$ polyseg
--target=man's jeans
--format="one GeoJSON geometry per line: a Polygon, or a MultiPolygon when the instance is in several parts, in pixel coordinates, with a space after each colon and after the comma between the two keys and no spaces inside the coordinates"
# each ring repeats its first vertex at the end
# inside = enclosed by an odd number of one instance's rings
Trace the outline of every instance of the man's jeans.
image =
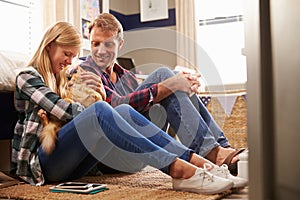
{"type": "MultiPolygon", "coordinates": [[[[204,157],[214,148],[218,146],[226,147],[230,146],[229,142],[207,109],[197,95],[190,97],[184,92],[177,91],[160,102],[160,105],[152,107],[146,115],[151,121],[161,128],[166,128],[165,124],[169,123],[176,133],[182,144],[183,144],[193,150],[200,155],[204,157]]],[[[159,83],[175,75],[176,72],[171,71],[168,67],[163,67],[158,69],[149,75],[146,80],[144,80],[136,90],[140,90],[148,87],[156,83],[159,83]]]]}

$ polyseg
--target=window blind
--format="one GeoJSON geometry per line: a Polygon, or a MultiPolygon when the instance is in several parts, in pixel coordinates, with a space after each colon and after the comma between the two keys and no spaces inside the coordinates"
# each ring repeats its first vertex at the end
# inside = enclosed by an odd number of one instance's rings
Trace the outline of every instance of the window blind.
{"type": "MultiPolygon", "coordinates": [[[[211,58],[218,73],[215,77],[220,77],[223,85],[238,84],[244,84],[247,80],[247,74],[246,59],[244,55],[242,55],[242,50],[244,47],[244,33],[243,10],[243,0],[195,0],[195,8],[198,15],[196,19],[199,23],[197,29],[197,41],[199,45],[208,55],[211,58]]],[[[212,80],[210,84],[213,85],[220,85],[220,80],[216,78],[216,80],[212,80]]]]}
{"type": "Polygon", "coordinates": [[[39,0],[0,0],[0,18],[2,29],[1,27],[0,44],[0,50],[17,52],[27,54],[31,54],[34,49],[38,39],[37,34],[40,35],[41,33],[41,17],[39,16],[40,10],[40,5],[39,0]]]}

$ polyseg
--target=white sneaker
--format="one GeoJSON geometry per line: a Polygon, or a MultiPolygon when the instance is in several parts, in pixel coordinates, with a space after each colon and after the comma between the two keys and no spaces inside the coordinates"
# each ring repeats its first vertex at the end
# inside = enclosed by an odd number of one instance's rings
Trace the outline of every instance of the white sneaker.
{"type": "MultiPolygon", "coordinates": [[[[210,169],[210,173],[214,174],[216,176],[224,178],[230,180],[234,183],[233,188],[242,188],[248,185],[248,180],[243,178],[231,175],[229,169],[228,171],[228,166],[225,164],[221,165],[223,166],[215,166],[211,171],[210,169]]],[[[204,164],[210,166],[210,164],[206,163],[204,164]]],[[[205,167],[208,168],[208,167],[209,166],[205,167]]]]}
{"type": "Polygon", "coordinates": [[[215,176],[206,170],[207,169],[198,168],[193,176],[187,179],[173,179],[172,181],[173,185],[173,189],[183,191],[193,192],[197,193],[206,194],[213,194],[220,193],[232,188],[233,184],[233,182],[229,180],[219,177],[215,176]]]}

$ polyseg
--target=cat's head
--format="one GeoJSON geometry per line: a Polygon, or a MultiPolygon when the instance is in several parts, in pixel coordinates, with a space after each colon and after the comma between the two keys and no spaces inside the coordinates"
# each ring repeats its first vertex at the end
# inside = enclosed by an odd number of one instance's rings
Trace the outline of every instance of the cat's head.
{"type": "Polygon", "coordinates": [[[79,66],[76,68],[69,66],[67,66],[60,72],[59,77],[60,77],[59,86],[60,96],[65,99],[66,98],[71,99],[76,102],[80,103],[86,107],[93,103],[97,101],[102,100],[102,96],[97,92],[87,86],[83,81],[80,76],[80,74],[85,71],[79,66]]]}

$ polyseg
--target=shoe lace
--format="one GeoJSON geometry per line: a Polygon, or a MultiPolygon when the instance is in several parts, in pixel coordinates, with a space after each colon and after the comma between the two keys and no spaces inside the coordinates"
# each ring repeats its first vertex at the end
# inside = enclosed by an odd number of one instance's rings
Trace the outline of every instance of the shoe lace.
{"type": "Polygon", "coordinates": [[[216,168],[217,171],[225,175],[225,176],[227,179],[230,174],[228,168],[229,167],[225,164],[222,165],[216,168]]]}
{"type": "Polygon", "coordinates": [[[211,166],[209,163],[205,163],[203,167],[203,169],[201,173],[199,174],[201,178],[201,176],[203,176],[202,183],[203,183],[205,179],[206,179],[211,182],[215,181],[214,180],[214,175],[210,173],[208,173],[208,169],[212,167],[211,166]]]}

